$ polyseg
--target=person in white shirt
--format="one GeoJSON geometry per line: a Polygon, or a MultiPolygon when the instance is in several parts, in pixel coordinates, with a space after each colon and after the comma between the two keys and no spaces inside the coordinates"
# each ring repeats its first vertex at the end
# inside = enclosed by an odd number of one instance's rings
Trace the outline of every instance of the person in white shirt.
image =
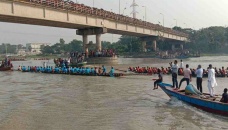
{"type": "Polygon", "coordinates": [[[213,69],[211,64],[209,65],[208,74],[208,87],[210,95],[212,98],[214,95],[214,87],[218,85],[217,84],[215,77],[215,70],[213,69]]]}
{"type": "Polygon", "coordinates": [[[184,66],[183,68],[184,65],[182,60],[181,59],[180,68],[182,68],[183,70],[184,66]]]}
{"type": "Polygon", "coordinates": [[[178,81],[177,81],[178,67],[177,60],[175,60],[173,65],[172,62],[170,64],[172,72],[172,78],[173,86],[174,88],[176,84],[176,89],[178,89],[178,81]]]}
{"type": "Polygon", "coordinates": [[[43,64],[44,69],[45,68],[46,68],[47,65],[45,61],[43,64]]]}
{"type": "Polygon", "coordinates": [[[182,72],[184,73],[184,77],[182,78],[180,82],[178,90],[179,88],[180,90],[180,87],[183,81],[186,81],[187,83],[187,85],[189,85],[189,81],[190,83],[192,77],[191,74],[192,74],[190,68],[189,70],[189,66],[190,65],[186,64],[186,69],[182,72]]]}
{"type": "Polygon", "coordinates": [[[197,85],[197,89],[202,93],[203,89],[202,91],[202,84],[203,72],[203,68],[202,70],[201,65],[198,65],[198,67],[196,71],[195,72],[197,78],[196,81],[197,85]]]}

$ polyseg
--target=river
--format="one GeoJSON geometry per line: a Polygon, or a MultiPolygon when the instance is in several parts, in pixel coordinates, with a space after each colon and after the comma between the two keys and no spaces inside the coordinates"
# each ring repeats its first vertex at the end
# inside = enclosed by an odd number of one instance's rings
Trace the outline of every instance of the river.
{"type": "MultiPolygon", "coordinates": [[[[175,99],[170,99],[161,89],[153,90],[153,81],[150,79],[158,77],[156,75],[149,76],[139,75],[130,75],[119,78],[101,77],[94,77],[62,75],[53,75],[38,73],[25,73],[15,71],[11,72],[0,72],[0,130],[192,130],[207,130],[228,129],[228,118],[205,112],[175,99]]],[[[118,64],[112,65],[116,68],[126,70],[130,66],[143,66],[168,67],[168,63],[173,60],[128,58],[119,60],[118,64]]],[[[228,56],[220,56],[218,57],[203,57],[184,60],[184,64],[189,64],[191,68],[196,68],[199,63],[204,69],[210,64],[219,68],[223,67],[228,67],[228,56]]],[[[216,94],[222,94],[224,88],[227,87],[227,78],[217,78],[218,86],[216,89],[216,94]]],[[[22,62],[13,62],[15,68],[19,65],[42,65],[42,61],[26,61],[22,62]]],[[[171,83],[171,76],[164,76],[164,82],[171,83]]],[[[203,91],[208,92],[206,85],[206,79],[203,80],[203,91]]],[[[47,61],[49,65],[53,65],[52,61],[47,61]]],[[[111,65],[107,65],[108,71],[111,65]]],[[[195,79],[193,79],[193,84],[195,84],[195,79]]],[[[187,83],[183,83],[182,86],[183,87],[187,83]]],[[[180,75],[178,79],[180,82],[180,75]]]]}

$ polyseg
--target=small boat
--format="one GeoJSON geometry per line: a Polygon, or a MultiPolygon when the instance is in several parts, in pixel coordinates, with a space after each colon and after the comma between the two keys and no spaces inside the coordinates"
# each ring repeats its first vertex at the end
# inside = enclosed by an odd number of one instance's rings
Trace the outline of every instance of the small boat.
{"type": "Polygon", "coordinates": [[[185,90],[177,90],[173,89],[171,84],[161,83],[157,85],[170,97],[174,97],[193,106],[208,112],[224,116],[228,116],[228,103],[223,103],[219,101],[221,98],[221,96],[217,95],[214,96],[216,97],[210,97],[210,95],[205,93],[204,93],[201,95],[200,96],[195,94],[190,94],[190,95],[185,93],[185,90]]]}
{"type": "Polygon", "coordinates": [[[0,67],[0,71],[11,71],[12,69],[12,67],[0,67]]]}

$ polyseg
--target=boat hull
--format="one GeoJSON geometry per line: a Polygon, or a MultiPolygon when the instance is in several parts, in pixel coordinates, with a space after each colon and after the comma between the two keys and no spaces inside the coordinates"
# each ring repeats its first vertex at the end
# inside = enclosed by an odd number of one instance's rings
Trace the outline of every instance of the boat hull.
{"type": "Polygon", "coordinates": [[[10,67],[0,67],[0,71],[11,71],[13,69],[10,67]]]}
{"type": "Polygon", "coordinates": [[[174,90],[170,87],[173,85],[161,83],[159,85],[160,87],[168,96],[177,98],[178,99],[191,105],[198,108],[211,113],[218,114],[224,116],[228,116],[228,104],[226,103],[222,103],[217,101],[213,101],[208,99],[204,99],[197,96],[189,95],[185,95],[184,93],[180,93],[180,91],[174,90]]]}

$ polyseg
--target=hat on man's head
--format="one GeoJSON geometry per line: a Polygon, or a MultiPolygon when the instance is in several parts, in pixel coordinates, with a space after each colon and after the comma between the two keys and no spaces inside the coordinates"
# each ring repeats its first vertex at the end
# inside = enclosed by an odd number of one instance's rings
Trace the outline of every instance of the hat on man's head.
{"type": "Polygon", "coordinates": [[[212,67],[212,64],[209,64],[209,67],[212,67]]]}
{"type": "Polygon", "coordinates": [[[199,63],[198,68],[201,68],[201,65],[199,63]]]}

